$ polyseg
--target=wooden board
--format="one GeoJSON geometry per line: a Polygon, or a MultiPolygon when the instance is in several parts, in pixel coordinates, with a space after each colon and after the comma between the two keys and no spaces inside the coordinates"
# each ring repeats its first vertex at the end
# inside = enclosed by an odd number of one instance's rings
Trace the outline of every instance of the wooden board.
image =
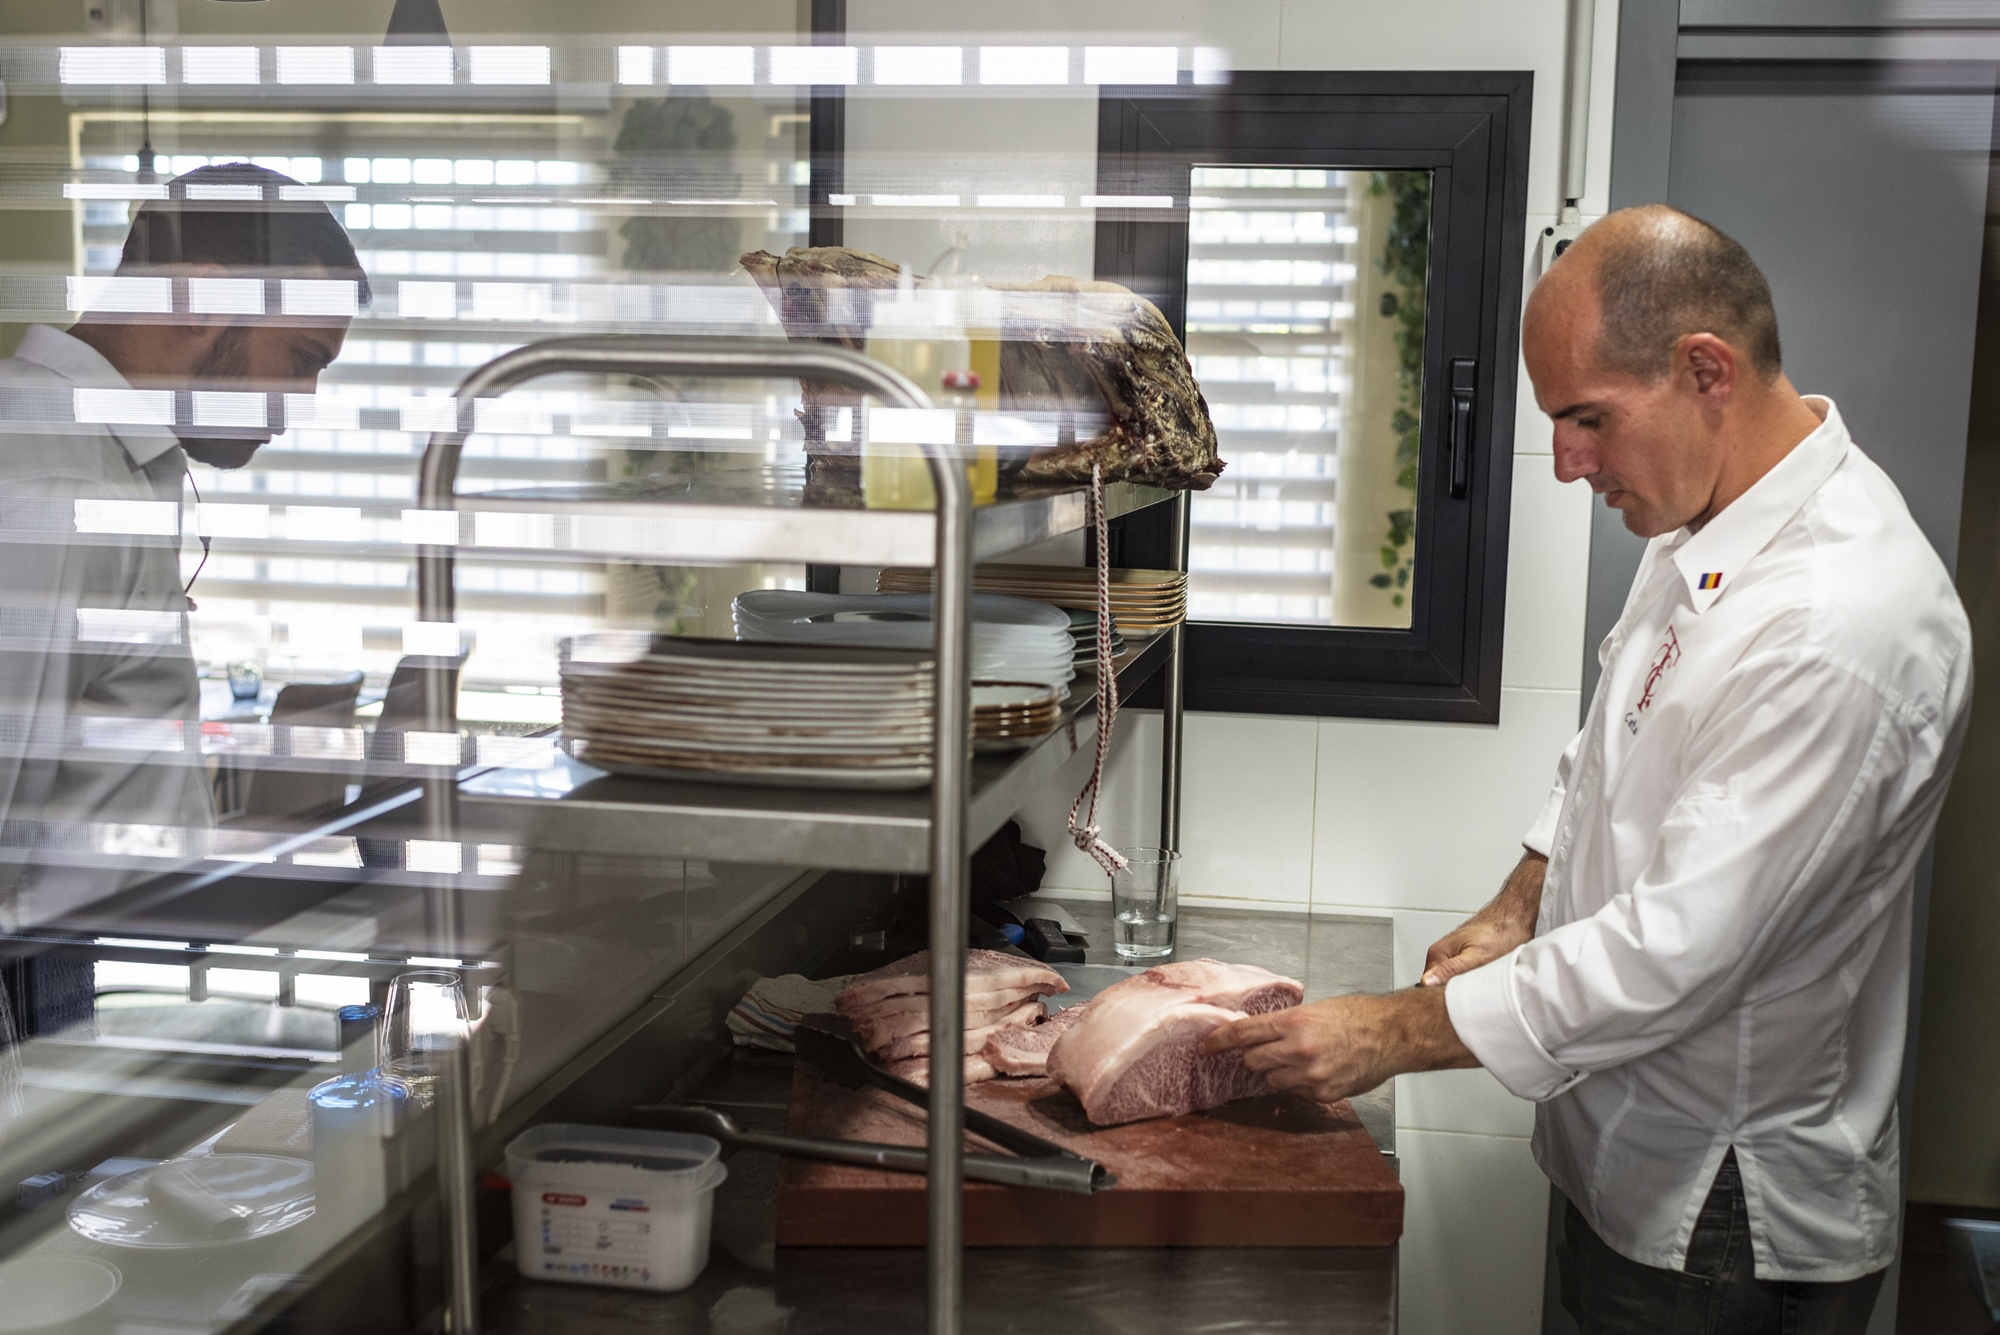
{"type": "MultiPolygon", "coordinates": [[[[964,1195],[965,1241],[976,1246],[1388,1246],[1402,1232],[1403,1188],[1347,1103],[1324,1105],[1293,1094],[1246,1100],[1201,1114],[1102,1128],[1091,1127],[1073,1096],[1044,1078],[988,1081],[967,1087],[967,1104],[1101,1162],[1120,1180],[1115,1188],[1089,1196],[968,1182],[964,1195]]],[[[922,1177],[787,1157],[781,1165],[777,1211],[778,1246],[922,1246],[925,1240],[925,1181],[922,1177]]],[[[792,1135],[923,1145],[923,1111],[878,1090],[843,1090],[802,1061],[796,1068],[788,1121],[792,1135]]],[[[991,1152],[993,1147],[968,1136],[967,1148],[991,1152]]]]}

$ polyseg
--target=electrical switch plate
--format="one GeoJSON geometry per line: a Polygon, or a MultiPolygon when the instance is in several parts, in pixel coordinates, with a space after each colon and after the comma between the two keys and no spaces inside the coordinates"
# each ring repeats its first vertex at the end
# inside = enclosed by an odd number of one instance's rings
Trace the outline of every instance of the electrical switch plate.
{"type": "Polygon", "coordinates": [[[1555,260],[1559,258],[1584,228],[1584,224],[1580,222],[1561,222],[1543,229],[1536,250],[1534,277],[1539,278],[1555,260]]]}

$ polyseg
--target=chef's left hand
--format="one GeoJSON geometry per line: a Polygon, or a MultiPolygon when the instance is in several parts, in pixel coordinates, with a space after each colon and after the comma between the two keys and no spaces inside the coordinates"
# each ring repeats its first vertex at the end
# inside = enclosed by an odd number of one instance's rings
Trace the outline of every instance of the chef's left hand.
{"type": "Polygon", "coordinates": [[[1273,1090],[1297,1090],[1329,1103],[1371,1090],[1398,1073],[1478,1065],[1477,1060],[1457,1037],[1444,1006],[1444,988],[1428,988],[1383,995],[1351,994],[1240,1020],[1219,1027],[1202,1042],[1204,1054],[1241,1048],[1247,1068],[1265,1073],[1273,1090]]]}

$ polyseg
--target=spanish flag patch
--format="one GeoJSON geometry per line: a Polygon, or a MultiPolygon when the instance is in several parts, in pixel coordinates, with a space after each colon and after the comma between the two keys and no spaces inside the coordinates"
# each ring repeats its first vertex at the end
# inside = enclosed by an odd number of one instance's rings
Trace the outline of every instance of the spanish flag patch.
{"type": "Polygon", "coordinates": [[[1719,590],[1723,577],[1721,572],[1710,572],[1699,575],[1698,590],[1719,590]]]}

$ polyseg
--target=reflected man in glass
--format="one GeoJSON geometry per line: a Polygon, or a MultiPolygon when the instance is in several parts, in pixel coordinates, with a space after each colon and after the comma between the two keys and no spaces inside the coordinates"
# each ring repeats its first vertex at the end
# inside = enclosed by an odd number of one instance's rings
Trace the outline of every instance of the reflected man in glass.
{"type": "MultiPolygon", "coordinates": [[[[215,810],[199,746],[199,691],[187,630],[193,580],[182,575],[182,497],[191,459],[219,468],[240,468],[283,424],[284,395],[313,393],[320,373],[338,355],[353,313],[370,295],[352,244],[331,212],[287,177],[246,163],[203,167],[169,182],[166,196],[138,208],[114,278],[71,280],[85,313],[70,331],[31,325],[12,358],[0,362],[0,536],[5,542],[0,610],[0,806],[9,856],[0,872],[0,930],[25,931],[128,885],[135,874],[104,867],[103,852],[139,853],[170,859],[201,856],[215,810]]],[[[70,983],[88,992],[88,965],[70,983]]]]}

